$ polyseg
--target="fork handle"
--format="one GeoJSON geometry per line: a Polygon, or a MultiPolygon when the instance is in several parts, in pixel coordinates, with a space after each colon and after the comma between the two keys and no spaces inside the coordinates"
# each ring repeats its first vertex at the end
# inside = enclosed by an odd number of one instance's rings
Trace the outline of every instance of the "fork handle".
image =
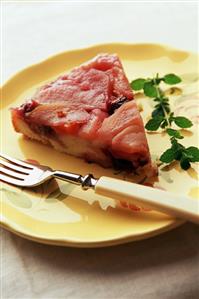
{"type": "Polygon", "coordinates": [[[54,178],[60,179],[64,181],[78,185],[81,185],[84,190],[86,190],[90,188],[94,188],[95,184],[96,186],[97,179],[94,178],[92,174],[88,174],[84,176],[77,174],[64,171],[55,170],[52,174],[54,178]]]}
{"type": "Polygon", "coordinates": [[[147,208],[155,210],[183,219],[199,224],[199,200],[181,195],[180,195],[157,189],[150,187],[137,184],[116,179],[107,177],[101,177],[97,182],[95,186],[95,193],[105,196],[113,198],[120,201],[123,197],[127,203],[138,204],[142,204],[147,208]]]}
{"type": "Polygon", "coordinates": [[[81,182],[81,175],[73,173],[68,173],[70,172],[56,170],[56,171],[53,172],[53,177],[58,178],[56,179],[61,179],[61,180],[69,182],[75,184],[79,185],[81,182]]]}

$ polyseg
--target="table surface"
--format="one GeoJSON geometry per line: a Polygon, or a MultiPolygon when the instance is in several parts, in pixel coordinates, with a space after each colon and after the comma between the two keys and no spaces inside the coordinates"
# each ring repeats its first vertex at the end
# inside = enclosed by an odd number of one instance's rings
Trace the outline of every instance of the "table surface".
{"type": "MultiPolygon", "coordinates": [[[[1,298],[70,298],[74,299],[89,298],[131,298],[192,299],[199,298],[199,227],[193,224],[188,223],[176,229],[153,238],[146,240],[113,247],[97,249],[83,249],[65,248],[38,244],[21,238],[1,229],[1,298]]],[[[166,44],[176,47],[197,52],[198,43],[197,28],[197,4],[179,1],[174,3],[141,2],[125,2],[121,3],[117,1],[88,3],[81,1],[77,2],[27,1],[2,1],[2,33],[1,37],[2,55],[1,81],[5,81],[18,70],[58,52],[99,43],[110,42],[153,42],[166,44]]]]}

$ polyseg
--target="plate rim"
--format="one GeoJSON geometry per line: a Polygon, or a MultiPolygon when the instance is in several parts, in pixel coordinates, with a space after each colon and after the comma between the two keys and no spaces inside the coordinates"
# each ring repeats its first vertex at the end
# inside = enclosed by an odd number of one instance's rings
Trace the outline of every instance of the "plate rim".
{"type": "MultiPolygon", "coordinates": [[[[173,218],[165,225],[159,228],[154,229],[143,233],[139,233],[132,235],[130,234],[118,237],[118,236],[111,238],[104,239],[103,241],[99,240],[90,240],[82,241],[77,239],[67,238],[58,238],[52,237],[39,236],[31,232],[25,231],[22,227],[18,228],[17,225],[7,218],[1,213],[2,215],[0,222],[0,226],[13,233],[26,239],[40,243],[45,244],[61,246],[75,247],[84,248],[92,248],[112,246],[116,245],[123,244],[133,241],[137,241],[153,237],[173,229],[185,223],[186,221],[178,219],[173,218]]],[[[39,61],[39,62],[31,64],[20,70],[16,72],[6,80],[0,88],[1,92],[1,101],[2,99],[2,94],[4,89],[8,87],[10,83],[18,77],[23,75],[26,71],[29,71],[33,68],[41,67],[45,63],[57,58],[62,55],[76,52],[87,51],[100,47],[105,47],[109,46],[120,47],[143,46],[141,47],[158,46],[164,48],[168,51],[177,51],[183,53],[195,55],[197,56],[198,54],[192,51],[185,50],[174,47],[169,45],[158,43],[134,43],[114,42],[112,43],[101,43],[90,45],[86,47],[82,47],[59,52],[39,61]]]]}
{"type": "Polygon", "coordinates": [[[112,43],[98,43],[89,45],[89,46],[71,49],[65,51],[61,51],[57,53],[48,56],[47,58],[39,60],[38,62],[31,64],[17,71],[6,80],[5,81],[0,88],[1,89],[3,90],[13,79],[19,75],[22,75],[22,73],[34,67],[37,67],[41,65],[47,61],[52,60],[64,54],[69,53],[76,52],[80,52],[83,50],[90,50],[98,47],[105,46],[113,46],[117,47],[122,46],[126,47],[127,46],[158,46],[162,47],[170,51],[177,51],[183,53],[195,55],[199,56],[197,52],[180,49],[171,45],[164,44],[160,43],[154,43],[142,42],[138,43],[118,42],[114,42],[112,43]]]}
{"type": "Polygon", "coordinates": [[[121,237],[113,238],[108,238],[103,240],[95,241],[91,240],[83,241],[76,239],[60,238],[40,237],[33,233],[29,234],[22,230],[16,228],[15,224],[6,222],[0,221],[0,226],[8,231],[17,235],[25,239],[43,244],[58,246],[64,246],[78,248],[94,248],[107,247],[114,246],[131,242],[144,240],[153,237],[155,237],[163,233],[165,233],[182,225],[186,223],[186,221],[178,219],[172,219],[169,223],[162,227],[140,234],[138,233],[133,235],[126,235],[121,237]]]}

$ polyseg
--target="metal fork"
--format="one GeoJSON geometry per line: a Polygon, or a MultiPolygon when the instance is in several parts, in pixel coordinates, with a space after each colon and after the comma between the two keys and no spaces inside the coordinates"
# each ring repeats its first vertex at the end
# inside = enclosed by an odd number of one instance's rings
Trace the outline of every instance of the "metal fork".
{"type": "Polygon", "coordinates": [[[41,184],[54,177],[74,184],[81,185],[84,190],[91,188],[94,189],[95,193],[108,197],[110,197],[120,201],[121,199],[125,200],[128,204],[141,204],[146,207],[166,213],[174,216],[194,222],[199,223],[199,201],[195,199],[186,196],[165,191],[117,179],[103,176],[98,179],[94,178],[92,174],[90,174],[83,176],[82,175],[58,170],[53,170],[49,167],[41,165],[36,165],[12,158],[4,154],[0,153],[0,180],[13,185],[23,187],[33,187],[41,184]]]}
{"type": "Polygon", "coordinates": [[[11,184],[16,186],[29,187],[33,187],[39,185],[52,178],[52,177],[66,181],[74,184],[81,185],[83,189],[94,188],[97,181],[91,173],[85,176],[80,176],[82,175],[72,173],[55,170],[52,170],[49,166],[37,165],[19,160],[10,157],[4,154],[0,153],[0,157],[4,159],[0,159],[0,174],[0,180],[11,184]]]}

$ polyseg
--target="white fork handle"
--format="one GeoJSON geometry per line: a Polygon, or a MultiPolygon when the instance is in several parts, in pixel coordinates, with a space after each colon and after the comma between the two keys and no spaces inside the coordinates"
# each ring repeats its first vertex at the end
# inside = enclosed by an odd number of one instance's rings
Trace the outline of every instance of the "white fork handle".
{"type": "Polygon", "coordinates": [[[136,204],[142,204],[144,207],[159,211],[183,219],[199,224],[199,201],[196,199],[172,193],[149,187],[108,177],[101,177],[97,182],[95,186],[95,193],[105,196],[113,198],[117,200],[125,199],[126,202],[136,204]]]}

